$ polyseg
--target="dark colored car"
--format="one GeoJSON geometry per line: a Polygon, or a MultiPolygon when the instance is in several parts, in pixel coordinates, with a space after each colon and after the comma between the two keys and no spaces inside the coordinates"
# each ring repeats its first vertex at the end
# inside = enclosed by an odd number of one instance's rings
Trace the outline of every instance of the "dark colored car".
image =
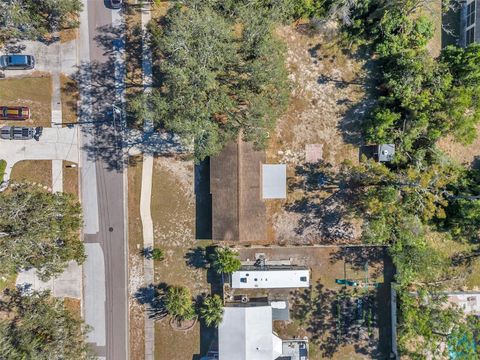
{"type": "Polygon", "coordinates": [[[122,0],[109,0],[110,6],[113,9],[120,9],[122,6],[122,0]]]}
{"type": "Polygon", "coordinates": [[[35,65],[35,58],[31,55],[22,55],[16,54],[14,55],[4,55],[0,56],[0,68],[8,70],[18,70],[33,69],[35,65]]]}
{"type": "Polygon", "coordinates": [[[0,129],[0,136],[2,139],[11,140],[26,140],[33,139],[35,135],[35,128],[27,127],[7,126],[5,126],[0,129]]]}
{"type": "Polygon", "coordinates": [[[30,118],[30,110],[28,107],[14,106],[0,106],[0,120],[26,120],[30,118]]]}

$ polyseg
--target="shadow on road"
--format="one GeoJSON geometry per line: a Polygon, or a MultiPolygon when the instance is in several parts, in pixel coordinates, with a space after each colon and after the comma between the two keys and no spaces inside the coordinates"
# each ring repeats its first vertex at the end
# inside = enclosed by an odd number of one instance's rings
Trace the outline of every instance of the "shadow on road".
{"type": "Polygon", "coordinates": [[[121,107],[120,96],[123,86],[115,81],[115,75],[124,72],[124,66],[117,57],[118,52],[123,50],[125,45],[121,37],[124,27],[108,25],[99,28],[95,40],[103,52],[103,61],[84,62],[79,65],[73,77],[78,84],[82,102],[79,111],[79,123],[87,141],[84,141],[82,148],[87,154],[88,158],[93,161],[100,160],[104,162],[109,170],[120,171],[128,161],[128,155],[134,155],[142,153],[155,154],[164,154],[179,153],[185,150],[178,137],[166,131],[156,129],[146,132],[136,129],[127,128],[124,121],[124,112],[121,107]]]}

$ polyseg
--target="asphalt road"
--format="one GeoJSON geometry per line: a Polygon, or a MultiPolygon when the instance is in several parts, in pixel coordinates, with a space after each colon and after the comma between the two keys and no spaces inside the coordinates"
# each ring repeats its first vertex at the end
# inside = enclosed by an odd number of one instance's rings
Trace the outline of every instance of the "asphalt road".
{"type": "Polygon", "coordinates": [[[90,338],[91,344],[99,357],[104,357],[108,360],[123,360],[128,358],[127,315],[127,287],[126,278],[127,262],[125,250],[124,201],[124,184],[123,167],[121,163],[114,164],[108,159],[120,157],[117,142],[121,134],[114,128],[111,117],[112,107],[116,100],[115,65],[116,49],[121,34],[112,27],[112,20],[117,21],[119,16],[106,7],[103,0],[84,0],[86,11],[83,18],[84,26],[81,30],[80,60],[82,110],[80,120],[89,124],[83,126],[82,164],[84,168],[81,181],[85,223],[84,231],[87,252],[90,256],[84,268],[84,283],[85,319],[94,329],[90,338]],[[105,136],[111,141],[105,142],[105,136]],[[83,32],[88,28],[88,34],[83,32]]]}

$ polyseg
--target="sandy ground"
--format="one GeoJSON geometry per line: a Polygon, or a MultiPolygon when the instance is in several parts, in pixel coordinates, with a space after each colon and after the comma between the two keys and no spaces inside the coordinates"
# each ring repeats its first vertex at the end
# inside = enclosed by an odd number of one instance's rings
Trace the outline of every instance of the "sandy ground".
{"type": "MultiPolygon", "coordinates": [[[[359,156],[358,147],[361,143],[359,132],[359,126],[368,107],[371,103],[368,97],[368,64],[360,58],[343,51],[337,41],[336,30],[332,25],[327,25],[321,30],[312,30],[303,25],[295,27],[284,27],[279,29],[278,34],[287,44],[287,66],[292,86],[292,93],[288,110],[279,120],[267,151],[269,162],[287,163],[289,184],[298,182],[306,156],[305,146],[309,144],[318,144],[321,149],[320,159],[331,166],[332,170],[337,170],[343,161],[348,160],[356,162],[359,156]]],[[[340,194],[335,191],[323,194],[317,192],[322,189],[318,186],[313,188],[298,187],[289,191],[286,201],[273,201],[268,204],[268,215],[270,220],[269,241],[283,243],[353,243],[359,238],[359,226],[347,220],[343,203],[346,194],[340,194]]],[[[321,177],[321,171],[314,167],[306,176],[321,177]]]]}

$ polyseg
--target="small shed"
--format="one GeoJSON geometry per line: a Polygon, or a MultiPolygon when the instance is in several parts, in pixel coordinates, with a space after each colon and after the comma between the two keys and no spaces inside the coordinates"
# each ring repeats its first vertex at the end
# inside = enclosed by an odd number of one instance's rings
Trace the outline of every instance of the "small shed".
{"type": "Polygon", "coordinates": [[[262,164],[262,199],[286,199],[286,164],[262,164]]]}
{"type": "Polygon", "coordinates": [[[395,152],[395,145],[393,144],[381,144],[377,146],[376,156],[378,162],[389,162],[393,160],[395,152]]]}

